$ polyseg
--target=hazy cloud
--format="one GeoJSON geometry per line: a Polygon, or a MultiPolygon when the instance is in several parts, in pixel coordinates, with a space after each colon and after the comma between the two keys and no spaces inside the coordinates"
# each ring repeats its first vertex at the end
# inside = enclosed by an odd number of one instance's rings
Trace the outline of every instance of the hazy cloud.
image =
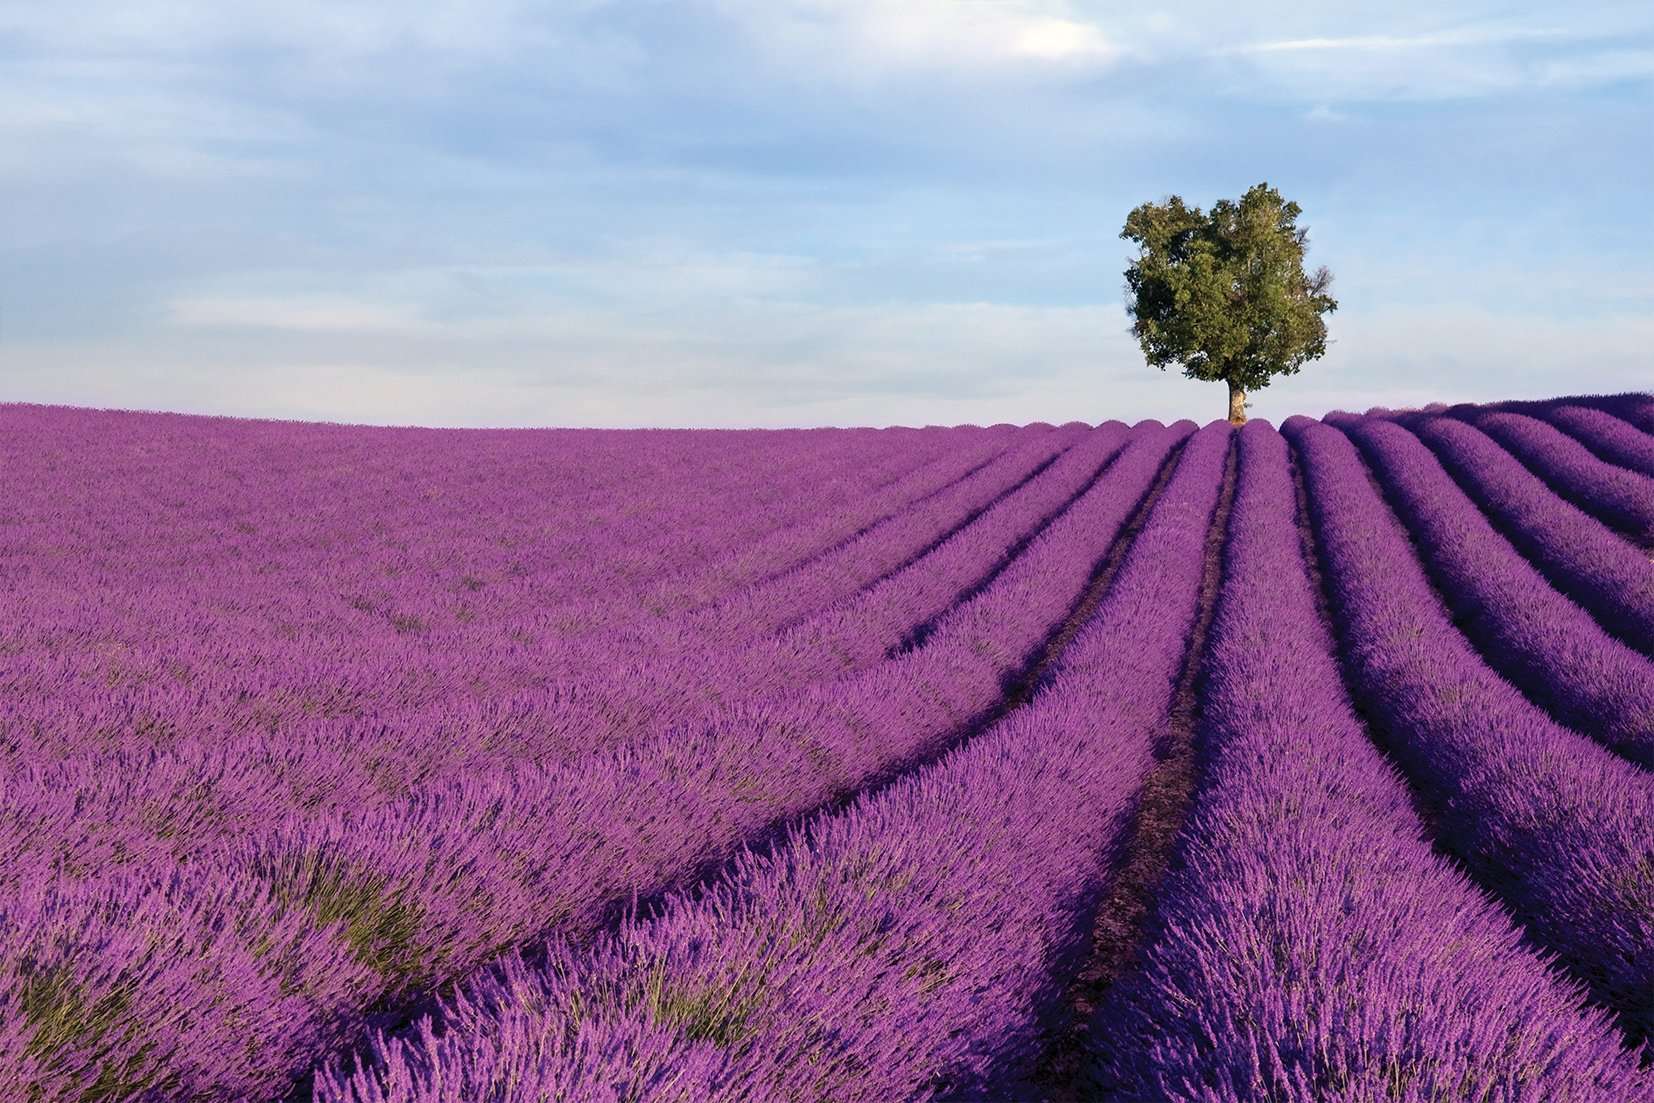
{"type": "Polygon", "coordinates": [[[1051,65],[1100,66],[1121,53],[1102,27],[1077,16],[1071,5],[1037,0],[904,0],[900,4],[881,0],[720,0],[718,7],[767,51],[774,51],[791,60],[812,60],[817,68],[828,70],[862,69],[931,71],[962,67],[1051,65]]]}
{"type": "Polygon", "coordinates": [[[1388,52],[1441,49],[1450,47],[1483,46],[1520,42],[1542,41],[1573,37],[1568,31],[1559,29],[1510,27],[1476,26],[1408,34],[1373,34],[1338,37],[1312,37],[1259,42],[1230,48],[1229,52],[1247,54],[1298,52],[1388,52]]]}

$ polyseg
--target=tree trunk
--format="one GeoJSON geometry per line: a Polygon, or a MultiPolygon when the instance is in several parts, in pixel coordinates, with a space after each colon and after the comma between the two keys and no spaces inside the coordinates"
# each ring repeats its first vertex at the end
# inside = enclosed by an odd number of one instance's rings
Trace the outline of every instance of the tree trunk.
{"type": "Polygon", "coordinates": [[[1244,425],[1246,421],[1245,408],[1245,391],[1235,383],[1229,382],[1228,422],[1237,426],[1244,425]]]}

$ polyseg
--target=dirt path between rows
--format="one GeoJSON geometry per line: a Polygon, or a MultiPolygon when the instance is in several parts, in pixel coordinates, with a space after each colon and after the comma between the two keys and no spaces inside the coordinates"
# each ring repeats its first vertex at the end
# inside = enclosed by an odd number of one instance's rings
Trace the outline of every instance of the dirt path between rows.
{"type": "Polygon", "coordinates": [[[1198,782],[1196,738],[1207,635],[1214,618],[1222,582],[1222,554],[1236,487],[1239,441],[1231,440],[1220,497],[1211,520],[1203,551],[1204,562],[1196,615],[1166,725],[1156,738],[1155,763],[1139,795],[1121,848],[1112,863],[1094,916],[1086,954],[1066,994],[1055,1032],[1028,1088],[1035,1098],[1050,1103],[1067,1103],[1088,1098],[1082,1084],[1090,1020],[1114,983],[1137,965],[1159,887],[1173,857],[1177,836],[1188,816],[1198,782]]]}

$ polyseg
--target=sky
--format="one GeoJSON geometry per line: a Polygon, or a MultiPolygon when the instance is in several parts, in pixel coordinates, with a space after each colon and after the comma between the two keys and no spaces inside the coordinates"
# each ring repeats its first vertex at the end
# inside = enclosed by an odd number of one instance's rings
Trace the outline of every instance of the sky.
{"type": "Polygon", "coordinates": [[[1302,205],[1310,257],[1336,274],[1328,355],[1254,395],[1253,416],[1654,387],[1654,4],[1382,3],[1119,4],[1048,0],[637,0],[211,3],[170,0],[0,0],[0,400],[389,424],[628,426],[912,425],[1222,416],[1224,389],[1145,366],[1122,305],[1126,213],[1172,193],[1203,206],[1265,180],[1302,205]]]}

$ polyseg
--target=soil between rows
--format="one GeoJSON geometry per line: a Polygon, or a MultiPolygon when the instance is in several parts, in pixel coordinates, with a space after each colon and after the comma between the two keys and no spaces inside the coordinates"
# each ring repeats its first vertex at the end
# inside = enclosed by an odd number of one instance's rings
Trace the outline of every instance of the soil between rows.
{"type": "Polygon", "coordinates": [[[1200,689],[1208,635],[1222,584],[1222,557],[1236,486],[1239,441],[1231,439],[1220,497],[1208,527],[1196,615],[1164,728],[1156,735],[1155,762],[1136,801],[1124,840],[1103,882],[1106,887],[1094,913],[1086,951],[1067,991],[1045,1054],[1024,1093],[1045,1103],[1066,1103],[1087,1097],[1081,1085],[1089,1022],[1115,982],[1136,965],[1141,954],[1158,889],[1174,855],[1177,837],[1188,817],[1199,779],[1195,742],[1200,713],[1200,689]]]}

